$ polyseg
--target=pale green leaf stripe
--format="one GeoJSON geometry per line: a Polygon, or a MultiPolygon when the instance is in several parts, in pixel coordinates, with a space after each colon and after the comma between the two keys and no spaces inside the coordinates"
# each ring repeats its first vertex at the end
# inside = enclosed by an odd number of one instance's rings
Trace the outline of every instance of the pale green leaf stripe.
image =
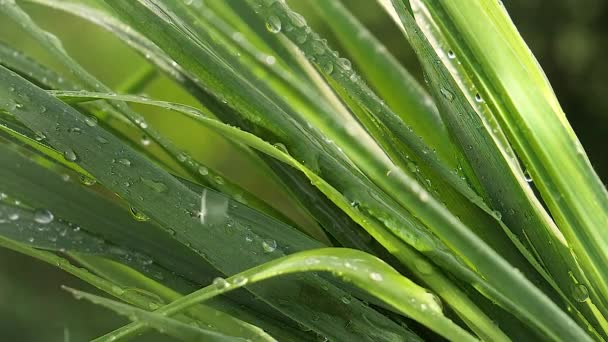
{"type": "MultiPolygon", "coordinates": [[[[608,260],[608,234],[604,231],[608,221],[608,192],[593,169],[581,145],[566,118],[544,74],[502,6],[496,2],[469,1],[458,2],[442,2],[442,7],[453,21],[460,35],[477,58],[478,65],[475,69],[483,84],[478,84],[504,109],[496,112],[518,154],[523,160],[556,221],[584,267],[593,281],[592,286],[600,287],[602,295],[595,299],[606,303],[608,292],[608,273],[604,271],[608,260]]],[[[436,1],[424,1],[431,4],[436,1]]]]}
{"type": "MultiPolygon", "coordinates": [[[[504,265],[496,269],[486,269],[490,273],[494,273],[497,279],[508,274],[509,278],[516,277],[521,279],[518,281],[514,279],[508,281],[496,283],[497,288],[502,288],[502,292],[513,300],[507,307],[513,312],[520,316],[528,324],[534,325],[544,332],[547,336],[554,340],[590,340],[589,336],[552,302],[543,294],[523,277],[514,270],[503,269],[499,271],[502,275],[493,272],[508,265],[504,265]]],[[[398,13],[407,32],[419,32],[413,18],[405,8],[404,3],[400,0],[392,0],[393,5],[398,13]]],[[[488,265],[484,262],[491,256],[482,257],[482,253],[473,259],[479,267],[488,265]]],[[[456,241],[453,235],[449,240],[456,241]]]]}
{"type": "MultiPolygon", "coordinates": [[[[210,286],[183,297],[156,311],[156,313],[168,316],[213,297],[251,284],[271,278],[299,272],[330,272],[344,281],[354,284],[387,303],[404,314],[423,324],[447,339],[458,341],[478,341],[474,337],[456,325],[443,315],[441,307],[433,295],[401,275],[381,260],[370,255],[357,250],[341,248],[325,248],[296,253],[264,264],[235,275],[227,279],[218,279],[210,286]]],[[[98,341],[109,341],[132,336],[139,332],[144,326],[139,323],[133,323],[107,335],[98,341]]]]}
{"type": "MultiPolygon", "coordinates": [[[[501,221],[514,231],[504,230],[529,261],[562,298],[569,312],[594,334],[594,329],[581,313],[582,310],[588,317],[597,316],[600,325],[604,318],[595,314],[587,308],[587,304],[576,301],[571,294],[573,288],[588,281],[578,263],[573,257],[565,239],[543,207],[528,184],[516,158],[487,104],[491,104],[493,100],[479,94],[465,67],[478,65],[468,57],[466,47],[461,46],[457,36],[449,36],[454,29],[443,13],[437,7],[429,7],[417,1],[413,7],[418,30],[425,35],[427,40],[421,39],[413,32],[408,38],[421,57],[420,60],[425,68],[429,83],[435,91],[437,102],[442,109],[445,121],[454,135],[454,142],[460,145],[471,164],[489,203],[501,213],[501,221]],[[525,247],[518,240],[525,242],[530,247],[525,247]]],[[[588,286],[589,292],[595,292],[595,287],[588,286]]]]}

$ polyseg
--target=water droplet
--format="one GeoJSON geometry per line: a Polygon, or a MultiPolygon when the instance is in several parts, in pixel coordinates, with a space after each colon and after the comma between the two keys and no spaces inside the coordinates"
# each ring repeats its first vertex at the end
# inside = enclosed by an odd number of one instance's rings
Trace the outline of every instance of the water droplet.
{"type": "Polygon", "coordinates": [[[419,273],[427,275],[432,274],[433,270],[433,268],[431,264],[425,260],[421,259],[418,259],[414,260],[414,266],[419,273]]]}
{"type": "Polygon", "coordinates": [[[440,92],[443,97],[449,101],[453,101],[454,97],[453,93],[447,89],[445,88],[440,88],[440,92]]]}
{"type": "Polygon", "coordinates": [[[38,223],[43,224],[47,224],[51,223],[54,219],[54,215],[49,210],[45,209],[37,209],[34,213],[34,220],[38,223]]]}
{"type": "Polygon", "coordinates": [[[274,65],[276,62],[276,58],[273,56],[269,55],[265,57],[264,62],[268,65],[274,65]]]}
{"type": "Polygon", "coordinates": [[[92,178],[82,175],[81,174],[80,179],[81,183],[87,186],[91,186],[95,184],[96,182],[96,180],[92,178]]]}
{"type": "Polygon", "coordinates": [[[584,284],[578,284],[574,286],[573,291],[573,296],[576,301],[581,302],[585,302],[589,297],[589,292],[587,288],[584,284]]]}
{"type": "Polygon", "coordinates": [[[94,127],[98,124],[98,120],[97,117],[91,116],[85,118],[85,123],[90,127],[94,127]]]}
{"type": "Polygon", "coordinates": [[[454,59],[455,57],[455,53],[451,50],[449,50],[447,54],[448,58],[450,59],[454,59]]]}
{"type": "Polygon", "coordinates": [[[476,93],[475,97],[475,101],[479,103],[483,102],[483,99],[479,93],[476,93]]]}
{"type": "Polygon", "coordinates": [[[131,162],[130,160],[125,158],[122,158],[117,160],[117,162],[120,164],[128,167],[131,166],[131,162]]]}
{"type": "Polygon", "coordinates": [[[293,11],[292,11],[288,13],[288,16],[293,26],[298,27],[296,28],[301,28],[305,26],[306,26],[306,21],[304,17],[298,13],[293,11]]]}
{"type": "Polygon", "coordinates": [[[109,141],[105,138],[101,136],[97,136],[96,138],[96,142],[97,141],[102,144],[107,144],[108,142],[109,141]]]}
{"type": "Polygon", "coordinates": [[[524,177],[525,181],[529,183],[533,181],[533,180],[528,170],[526,169],[524,172],[524,177]]]}
{"type": "Polygon", "coordinates": [[[331,61],[327,61],[322,63],[322,68],[325,73],[330,74],[333,72],[334,68],[334,66],[332,62],[331,61]]]}
{"type": "Polygon", "coordinates": [[[116,294],[118,295],[122,295],[125,291],[120,287],[115,285],[111,287],[111,291],[116,294]]]}
{"type": "Polygon", "coordinates": [[[143,135],[140,141],[143,146],[149,146],[151,142],[151,141],[148,136],[144,135],[144,137],[143,135]]]}
{"type": "Polygon", "coordinates": [[[68,149],[63,152],[63,154],[64,158],[68,161],[75,162],[78,158],[74,151],[72,149],[68,149]]]}
{"type": "Polygon", "coordinates": [[[383,278],[381,274],[376,272],[373,272],[369,274],[370,278],[371,279],[375,281],[382,281],[383,279],[383,278]]]}
{"type": "Polygon", "coordinates": [[[233,285],[238,286],[242,286],[246,284],[247,284],[248,280],[247,278],[242,276],[237,276],[233,281],[233,285]]]}
{"type": "Polygon", "coordinates": [[[10,215],[9,213],[8,219],[12,221],[14,221],[18,220],[20,216],[19,215],[18,213],[11,213],[10,215]]]}
{"type": "Polygon", "coordinates": [[[308,37],[308,33],[305,31],[300,31],[296,33],[295,39],[298,44],[303,44],[307,41],[308,37]]]}
{"type": "Polygon", "coordinates": [[[168,189],[168,188],[165,183],[161,182],[158,182],[147,178],[141,177],[140,178],[140,179],[144,185],[145,185],[156,192],[161,193],[165,193],[168,189]]]}
{"type": "Polygon", "coordinates": [[[274,147],[283,152],[287,154],[289,154],[289,153],[285,145],[281,143],[276,143],[275,142],[274,147]]]}
{"type": "Polygon", "coordinates": [[[315,39],[317,40],[314,40],[310,43],[311,45],[312,50],[315,55],[320,55],[324,54],[325,50],[325,47],[321,40],[315,39]]]}
{"type": "Polygon", "coordinates": [[[144,213],[133,207],[131,207],[130,210],[132,215],[135,220],[140,221],[148,221],[149,219],[144,213]]]}
{"type": "Polygon", "coordinates": [[[179,162],[184,162],[189,159],[188,153],[187,155],[185,152],[181,152],[183,153],[178,154],[177,158],[179,162]]]}
{"type": "Polygon", "coordinates": [[[262,246],[265,252],[267,253],[271,253],[275,251],[277,247],[277,242],[274,240],[270,239],[266,239],[262,242],[262,246]]]}
{"type": "Polygon", "coordinates": [[[275,34],[280,32],[282,27],[282,24],[279,18],[275,16],[269,16],[266,22],[266,29],[270,32],[275,34]]]}
{"type": "Polygon", "coordinates": [[[348,305],[349,303],[350,305],[351,301],[348,297],[344,296],[340,298],[340,299],[343,303],[348,305]]]}
{"type": "Polygon", "coordinates": [[[502,218],[502,213],[500,211],[496,210],[494,210],[493,213],[494,217],[499,220],[503,219],[502,218]]]}
{"type": "Polygon", "coordinates": [[[68,129],[68,133],[80,134],[82,133],[81,129],[77,127],[73,127],[68,129]]]}
{"type": "Polygon", "coordinates": [[[230,284],[224,279],[220,277],[218,277],[214,279],[212,284],[218,289],[224,289],[230,286],[230,284]]]}
{"type": "Polygon", "coordinates": [[[204,176],[208,175],[209,171],[208,170],[205,166],[200,166],[198,169],[199,174],[203,175],[204,176]]]}
{"type": "Polygon", "coordinates": [[[339,58],[338,60],[338,64],[346,71],[347,71],[351,70],[352,66],[351,61],[345,58],[339,58]]]}

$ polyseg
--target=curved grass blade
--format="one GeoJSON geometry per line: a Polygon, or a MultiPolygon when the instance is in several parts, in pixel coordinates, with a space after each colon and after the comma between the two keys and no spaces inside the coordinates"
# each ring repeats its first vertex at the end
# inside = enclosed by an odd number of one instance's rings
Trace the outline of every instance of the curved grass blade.
{"type": "Polygon", "coordinates": [[[64,286],[63,289],[71,293],[77,299],[85,299],[95,304],[106,307],[137,322],[142,322],[164,334],[177,338],[183,341],[248,341],[248,339],[217,332],[181,322],[177,320],[163,316],[125,304],[87,293],[69,288],[64,286]]]}
{"type": "MultiPolygon", "coordinates": [[[[608,221],[608,193],[592,167],[581,145],[569,124],[542,70],[514,26],[504,8],[498,4],[466,4],[458,8],[450,4],[441,5],[434,1],[425,1],[431,7],[444,14],[459,35],[463,51],[472,63],[471,55],[476,56],[474,65],[469,63],[469,70],[482,95],[486,97],[519,156],[523,161],[561,231],[565,235],[588,279],[590,287],[596,288],[597,294],[591,293],[596,302],[607,308],[608,276],[602,269],[608,260],[608,240],[602,229],[608,221]],[[471,17],[479,17],[474,26],[467,24],[471,17]],[[479,54],[482,49],[489,53],[479,54]],[[491,27],[490,31],[482,28],[491,27]]],[[[604,316],[608,315],[608,309],[603,309],[604,316]]]]}
{"type": "MultiPolygon", "coordinates": [[[[538,264],[536,268],[559,294],[572,316],[579,320],[583,326],[591,327],[585,317],[596,316],[589,309],[586,303],[576,303],[570,294],[572,288],[576,288],[578,283],[587,279],[581,269],[577,261],[572,258],[571,252],[563,236],[529,187],[511,149],[486,102],[491,103],[492,99],[484,99],[477,91],[465,67],[468,63],[466,52],[454,38],[441,35],[452,31],[443,27],[448,21],[443,19],[439,25],[430,17],[431,11],[434,15],[438,15],[432,7],[428,8],[422,3],[417,2],[413,5],[419,30],[427,36],[428,43],[418,39],[416,34],[412,31],[410,37],[411,42],[423,57],[421,61],[427,71],[427,75],[437,92],[436,97],[446,113],[446,121],[452,130],[484,189],[486,200],[495,208],[501,212],[501,219],[508,227],[517,227],[511,232],[504,230],[513,239],[518,239],[527,243],[530,247],[525,247],[518,241],[513,240],[524,255],[528,254],[529,262],[538,264]],[[430,63],[431,59],[441,61],[445,67],[438,63],[430,63]],[[586,312],[584,317],[580,311],[586,312]],[[441,25],[442,33],[438,32],[441,25]]],[[[596,324],[592,330],[600,326],[596,324]]],[[[605,319],[599,317],[600,322],[605,319]]]]}
{"type": "MultiPolygon", "coordinates": [[[[47,135],[49,143],[59,150],[66,151],[67,157],[76,156],[74,161],[90,172],[104,185],[115,192],[156,222],[176,239],[207,260],[224,273],[236,273],[246,267],[254,266],[283,255],[285,246],[295,246],[291,251],[320,245],[288,226],[283,225],[209,190],[200,194],[193,192],[177,180],[155,166],[138,153],[98,126],[91,127],[85,124],[83,115],[5,69],[0,69],[0,107],[13,113],[30,128],[41,130],[47,135]],[[271,223],[264,226],[265,232],[261,230],[254,232],[242,221],[256,216],[271,223]],[[27,110],[32,106],[37,106],[41,101],[49,107],[46,115],[40,115],[27,110]],[[55,130],[56,124],[63,129],[77,127],[82,130],[82,134],[75,136],[55,130]],[[218,208],[208,216],[201,215],[201,199],[207,208],[218,208]],[[102,137],[108,143],[100,144],[97,137],[102,137]],[[155,185],[140,180],[143,178],[153,181],[155,185]],[[8,87],[14,87],[16,91],[10,91],[8,87]],[[15,101],[19,101],[20,106],[15,106],[15,101]],[[225,234],[226,230],[234,233],[225,234]],[[265,245],[274,246],[269,249],[265,245]]],[[[323,280],[312,277],[304,277],[297,281],[284,280],[261,287],[253,287],[249,289],[282,312],[302,323],[328,336],[347,338],[354,333],[344,328],[348,320],[360,331],[369,336],[399,336],[405,330],[375,311],[354,299],[347,307],[340,299],[344,292],[323,280]],[[279,300],[299,302],[304,299],[293,295],[302,286],[307,286],[313,298],[324,298],[324,303],[316,303],[314,307],[308,305],[280,306],[279,300]],[[316,316],[323,317],[318,321],[312,320],[316,316]],[[336,315],[336,308],[340,308],[340,314],[336,315]],[[322,286],[327,286],[328,291],[323,291],[322,286]]],[[[258,222],[252,226],[260,227],[258,222]]]]}
{"type": "Polygon", "coordinates": [[[422,136],[423,140],[427,142],[431,148],[436,150],[440,155],[441,160],[454,167],[458,164],[454,159],[454,155],[451,151],[449,135],[430,96],[414,78],[395,58],[378,39],[376,39],[340,1],[314,1],[315,6],[312,6],[321,16],[337,36],[340,42],[348,52],[370,84],[403,121],[409,124],[416,133],[422,136]]]}
{"type": "MultiPolygon", "coordinates": [[[[117,95],[99,94],[88,92],[62,92],[50,92],[61,99],[86,100],[116,96],[123,101],[153,105],[183,113],[208,127],[219,131],[222,135],[239,143],[245,144],[303,172],[316,187],[355,221],[365,227],[372,236],[380,242],[404,264],[408,266],[416,275],[442,296],[459,314],[463,316],[476,332],[482,336],[489,337],[494,340],[504,340],[504,336],[486,316],[458,289],[436,269],[410,247],[397,239],[391,233],[387,233],[383,227],[374,216],[379,215],[372,210],[368,216],[362,211],[356,210],[348,200],[320,177],[300,163],[288,154],[253,135],[204,116],[204,114],[193,108],[187,106],[152,100],[148,98],[126,95],[117,95]]],[[[445,257],[442,253],[423,249],[432,258],[445,257]]],[[[470,280],[482,283],[482,279],[469,276],[470,280]]]]}
{"type": "MultiPolygon", "coordinates": [[[[372,294],[406,315],[418,321],[448,339],[462,341],[476,341],[476,339],[444,316],[434,296],[408,279],[402,276],[384,262],[361,251],[341,248],[327,248],[298,253],[275,260],[225,279],[217,279],[214,284],[182,298],[158,310],[162,315],[172,315],[190,306],[208,299],[220,294],[240,288],[246,284],[250,284],[268,279],[293,273],[318,271],[329,272],[342,280],[353,284],[372,294]]],[[[141,324],[132,324],[116,331],[107,337],[123,338],[131,336],[143,328],[141,324]]],[[[418,340],[413,335],[410,340],[418,340]]]]}
{"type": "MultiPolygon", "coordinates": [[[[144,309],[157,308],[158,305],[153,298],[138,291],[130,291],[119,286],[112,282],[101,278],[89,272],[85,269],[74,266],[69,261],[50,252],[34,249],[2,237],[0,237],[0,246],[7,248],[32,257],[57,267],[75,276],[101,290],[128,303],[144,309]]],[[[198,305],[189,310],[189,313],[196,312],[197,318],[201,323],[216,327],[232,334],[238,333],[243,337],[247,338],[256,337],[264,337],[264,333],[260,333],[259,329],[253,328],[248,324],[228,315],[203,305],[198,305]]]]}
{"type": "MultiPolygon", "coordinates": [[[[513,312],[520,312],[517,314],[530,319],[529,323],[539,326],[544,333],[555,338],[558,336],[555,330],[555,324],[543,323],[538,319],[540,314],[532,314],[531,312],[539,309],[533,305],[529,305],[525,308],[520,306],[516,308],[513,304],[507,304],[506,307],[513,312]]],[[[408,32],[416,32],[415,24],[414,20],[404,7],[402,2],[398,0],[394,0],[393,3],[402,20],[403,24],[408,32]]],[[[568,333],[580,334],[579,338],[584,338],[588,339],[590,337],[587,336],[569,319],[552,303],[552,309],[555,319],[562,320],[569,323],[568,333]]],[[[452,102],[449,98],[454,99],[454,95],[452,93],[448,93],[444,90],[440,95],[445,98],[446,98],[452,102]]],[[[546,318],[546,314],[541,318],[546,318]]],[[[526,303],[531,304],[531,301],[526,303]]]]}

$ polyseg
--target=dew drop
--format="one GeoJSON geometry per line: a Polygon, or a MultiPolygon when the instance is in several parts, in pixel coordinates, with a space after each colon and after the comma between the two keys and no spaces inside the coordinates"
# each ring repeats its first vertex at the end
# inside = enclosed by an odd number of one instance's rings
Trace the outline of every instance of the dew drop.
{"type": "Polygon", "coordinates": [[[264,252],[269,253],[270,253],[274,252],[277,248],[277,243],[275,240],[269,239],[265,239],[264,241],[263,239],[262,245],[264,252]]]}
{"type": "Polygon", "coordinates": [[[528,170],[526,169],[524,172],[524,177],[525,181],[529,183],[533,181],[533,180],[528,170]]]}
{"type": "Polygon", "coordinates": [[[582,284],[578,284],[574,286],[573,291],[573,296],[576,301],[581,302],[585,302],[589,297],[589,292],[586,286],[582,284]]]}
{"type": "Polygon", "coordinates": [[[306,26],[306,21],[304,17],[298,13],[292,11],[288,13],[288,16],[293,26],[298,27],[296,28],[301,28],[305,26],[306,26]]]}
{"type": "Polygon", "coordinates": [[[98,122],[98,121],[97,117],[91,116],[85,118],[85,122],[89,127],[93,127],[97,126],[98,122]]]}
{"type": "Polygon", "coordinates": [[[314,40],[310,43],[311,45],[312,50],[315,55],[320,55],[324,54],[325,50],[325,47],[321,40],[316,39],[318,40],[314,40]]]}
{"type": "Polygon", "coordinates": [[[166,184],[162,182],[152,180],[147,178],[141,177],[140,178],[140,179],[144,185],[156,192],[161,193],[167,192],[168,188],[166,184]]]}
{"type": "Polygon", "coordinates": [[[496,210],[494,210],[493,213],[494,217],[499,220],[503,219],[502,218],[502,213],[500,211],[496,210]]]}
{"type": "Polygon", "coordinates": [[[340,299],[343,303],[348,305],[349,303],[350,305],[351,301],[348,297],[344,296],[340,298],[340,299]]]}
{"type": "Polygon", "coordinates": [[[144,136],[146,135],[142,136],[142,137],[140,141],[143,146],[149,146],[151,142],[151,141],[148,136],[144,136]]]}
{"type": "Polygon", "coordinates": [[[80,177],[80,182],[85,185],[87,186],[91,186],[95,184],[96,184],[96,180],[92,178],[82,175],[80,177]]]}
{"type": "Polygon", "coordinates": [[[49,210],[45,209],[37,209],[34,213],[34,221],[41,224],[47,224],[51,223],[54,219],[54,215],[49,210]]]}
{"type": "Polygon", "coordinates": [[[130,160],[125,158],[122,158],[117,160],[118,163],[124,166],[129,167],[131,166],[131,162],[130,160]]]}
{"type": "Polygon", "coordinates": [[[218,289],[224,289],[230,286],[230,284],[224,279],[220,277],[218,277],[214,279],[212,284],[218,289]]]}
{"type": "Polygon", "coordinates": [[[72,149],[68,149],[63,152],[63,154],[64,158],[68,161],[75,162],[78,158],[74,151],[72,149]]]}
{"type": "Polygon", "coordinates": [[[203,175],[204,176],[208,175],[209,173],[208,169],[204,166],[200,166],[198,169],[199,174],[203,175]]]}
{"type": "Polygon", "coordinates": [[[270,55],[269,55],[265,57],[264,62],[268,65],[274,65],[276,62],[276,58],[274,56],[270,55]]]}
{"type": "Polygon", "coordinates": [[[20,217],[18,213],[11,213],[10,215],[9,213],[8,219],[11,221],[17,221],[19,218],[20,217]]]}
{"type": "Polygon", "coordinates": [[[445,88],[440,88],[440,92],[443,97],[449,101],[453,101],[454,97],[454,95],[452,92],[445,88]]]}
{"type": "Polygon", "coordinates": [[[327,61],[321,64],[322,68],[325,73],[330,74],[333,72],[334,68],[333,64],[331,61],[327,61]]]}
{"type": "Polygon", "coordinates": [[[370,278],[371,279],[375,281],[382,281],[383,279],[383,278],[381,274],[376,272],[373,272],[369,274],[370,278]]]}
{"type": "Polygon", "coordinates": [[[450,59],[454,59],[455,57],[455,53],[451,50],[449,50],[447,54],[448,58],[450,59]]]}
{"type": "Polygon", "coordinates": [[[97,141],[101,144],[107,144],[108,142],[109,141],[105,138],[101,136],[97,136],[96,138],[96,142],[97,141]]]}
{"type": "Polygon", "coordinates": [[[426,275],[432,274],[433,270],[433,268],[431,264],[425,260],[421,259],[418,259],[414,260],[414,266],[419,273],[426,275]]]}
{"type": "Polygon", "coordinates": [[[149,219],[144,213],[133,207],[132,208],[131,206],[130,211],[132,215],[135,220],[143,222],[144,221],[148,221],[149,219]]]}
{"type": "Polygon", "coordinates": [[[303,44],[307,41],[308,37],[308,33],[304,31],[302,31],[296,33],[295,39],[298,44],[303,44]]]}
{"type": "Polygon", "coordinates": [[[243,285],[247,284],[248,280],[247,278],[242,276],[237,276],[233,281],[233,285],[239,286],[243,286],[243,285]]]}
{"type": "Polygon", "coordinates": [[[284,144],[280,143],[275,143],[274,146],[276,148],[282,152],[286,153],[284,154],[289,154],[289,153],[286,146],[284,144]]]}
{"type": "Polygon", "coordinates": [[[483,99],[479,93],[476,93],[475,97],[475,101],[479,103],[483,102],[483,99]]]}
{"type": "Polygon", "coordinates": [[[278,17],[274,16],[269,16],[266,22],[266,29],[270,32],[275,34],[280,32],[282,27],[282,25],[281,21],[278,17]]]}
{"type": "Polygon", "coordinates": [[[351,61],[345,58],[339,58],[338,60],[338,64],[346,71],[347,71],[351,70],[352,66],[351,61]]]}

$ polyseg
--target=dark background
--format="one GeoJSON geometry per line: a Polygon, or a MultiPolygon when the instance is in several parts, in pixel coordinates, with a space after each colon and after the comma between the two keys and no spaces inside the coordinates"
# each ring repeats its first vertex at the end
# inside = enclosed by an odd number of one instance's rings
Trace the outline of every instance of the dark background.
{"type": "MultiPolygon", "coordinates": [[[[608,126],[608,70],[606,59],[608,52],[608,0],[503,0],[504,4],[548,76],[569,120],[586,150],[600,177],[606,182],[608,178],[607,130],[608,126]]],[[[43,264],[9,251],[0,249],[0,341],[64,341],[67,334],[72,342],[88,340],[121,325],[126,320],[89,303],[77,301],[58,288],[61,284],[92,291],[88,286],[48,265],[43,264]]],[[[123,76],[137,69],[142,60],[114,38],[100,30],[66,15],[32,6],[25,6],[40,24],[59,35],[70,53],[97,76],[109,84],[118,84],[123,76]]],[[[404,39],[391,21],[375,4],[374,0],[349,0],[344,1],[412,72],[417,77],[421,77],[416,60],[404,39]]],[[[193,155],[219,166],[230,173],[241,169],[241,161],[232,159],[219,140],[207,131],[204,135],[214,148],[192,151],[193,155]]],[[[34,43],[26,39],[14,25],[0,16],[0,39],[10,42],[53,66],[58,66],[34,43]]],[[[201,136],[200,129],[194,131],[175,122],[169,123],[150,110],[147,115],[152,123],[162,124],[164,132],[178,142],[187,141],[194,135],[201,136]]],[[[150,96],[181,102],[193,102],[190,98],[165,80],[160,79],[145,90],[150,96]]],[[[313,12],[306,8],[311,0],[292,0],[293,5],[302,10],[310,23],[332,42],[322,23],[315,20],[313,12]]],[[[235,175],[244,185],[266,187],[260,175],[248,173],[235,175]]]]}

